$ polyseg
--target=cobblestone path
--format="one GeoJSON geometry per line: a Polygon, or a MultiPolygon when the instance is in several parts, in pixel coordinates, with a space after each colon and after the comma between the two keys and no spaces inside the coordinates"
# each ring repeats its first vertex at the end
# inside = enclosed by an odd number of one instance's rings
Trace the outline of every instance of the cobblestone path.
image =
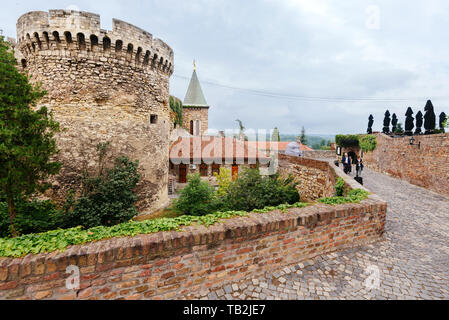
{"type": "Polygon", "coordinates": [[[291,299],[383,299],[449,299],[449,199],[403,181],[386,176],[366,169],[363,175],[365,186],[388,202],[388,208],[385,240],[380,242],[352,249],[348,249],[319,257],[315,259],[265,274],[265,276],[226,286],[214,292],[203,291],[197,297],[201,299],[247,299],[268,300],[291,299]],[[377,274],[379,281],[374,281],[377,274]]]}

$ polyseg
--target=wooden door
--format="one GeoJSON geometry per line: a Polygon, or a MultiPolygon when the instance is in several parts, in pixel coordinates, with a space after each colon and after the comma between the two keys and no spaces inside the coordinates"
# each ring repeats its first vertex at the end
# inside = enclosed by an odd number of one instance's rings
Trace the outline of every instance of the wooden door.
{"type": "Polygon", "coordinates": [[[187,183],[187,166],[183,164],[182,163],[179,167],[179,183],[183,183],[181,184],[187,183]]]}

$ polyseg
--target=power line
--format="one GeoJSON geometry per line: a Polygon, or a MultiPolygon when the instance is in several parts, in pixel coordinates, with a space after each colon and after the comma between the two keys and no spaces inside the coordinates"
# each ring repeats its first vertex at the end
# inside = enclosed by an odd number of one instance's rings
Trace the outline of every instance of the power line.
{"type": "MultiPolygon", "coordinates": [[[[428,100],[428,98],[420,97],[422,98],[375,98],[363,97],[359,98],[339,97],[329,97],[309,96],[272,92],[265,90],[259,90],[237,87],[221,84],[216,82],[206,81],[201,81],[202,83],[215,86],[229,89],[234,90],[241,91],[255,95],[276,98],[280,98],[296,100],[309,101],[338,102],[400,102],[419,101],[428,100]]],[[[178,75],[174,75],[174,77],[179,79],[190,80],[190,78],[185,76],[178,75]]]]}

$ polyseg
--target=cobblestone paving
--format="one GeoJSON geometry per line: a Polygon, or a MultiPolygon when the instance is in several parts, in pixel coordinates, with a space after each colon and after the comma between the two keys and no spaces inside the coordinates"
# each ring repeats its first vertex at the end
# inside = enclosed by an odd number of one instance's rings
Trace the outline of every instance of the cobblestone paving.
{"type": "Polygon", "coordinates": [[[449,299],[449,198],[444,197],[394,178],[365,169],[363,176],[365,186],[388,202],[387,222],[385,240],[377,243],[333,253],[265,274],[265,276],[226,286],[213,292],[203,291],[197,297],[201,299],[267,300],[356,299],[449,299]],[[374,281],[376,274],[379,274],[379,282],[374,281]]]}

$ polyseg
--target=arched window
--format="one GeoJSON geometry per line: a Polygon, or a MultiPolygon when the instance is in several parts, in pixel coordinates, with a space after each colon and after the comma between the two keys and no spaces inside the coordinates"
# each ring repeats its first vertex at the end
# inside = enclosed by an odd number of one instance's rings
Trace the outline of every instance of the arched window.
{"type": "Polygon", "coordinates": [[[103,40],[103,48],[104,52],[109,52],[111,47],[111,42],[110,38],[106,37],[104,37],[103,40]]]}
{"type": "Polygon", "coordinates": [[[37,32],[35,33],[34,34],[34,42],[35,40],[38,45],[39,49],[42,49],[42,46],[41,41],[37,32]]]}
{"type": "Polygon", "coordinates": [[[192,119],[190,122],[190,135],[194,135],[194,122],[192,119]]]}
{"type": "Polygon", "coordinates": [[[159,63],[159,68],[161,68],[162,70],[164,61],[163,57],[161,57],[159,63]]]}
{"type": "Polygon", "coordinates": [[[49,36],[48,32],[43,32],[43,37],[46,44],[46,48],[49,49],[49,42],[50,44],[49,36]]]}
{"type": "Polygon", "coordinates": [[[60,36],[59,37],[59,32],[55,31],[54,30],[53,35],[54,39],[57,44],[61,43],[60,36]]]}
{"type": "Polygon", "coordinates": [[[136,54],[136,63],[139,64],[140,64],[141,60],[142,52],[143,51],[141,47],[139,47],[136,54]]]}
{"type": "Polygon", "coordinates": [[[121,40],[117,40],[115,45],[115,49],[116,53],[120,53],[122,51],[123,45],[123,41],[121,40]]]}
{"type": "Polygon", "coordinates": [[[73,41],[72,36],[70,32],[65,32],[64,34],[65,40],[67,44],[71,44],[73,41]]]}
{"type": "Polygon", "coordinates": [[[155,67],[156,66],[156,62],[158,57],[156,53],[153,57],[152,62],[152,66],[155,67]]]}
{"type": "Polygon", "coordinates": [[[144,57],[143,63],[144,65],[148,65],[149,64],[150,54],[151,54],[150,51],[146,51],[146,53],[144,57]]]}
{"type": "Polygon", "coordinates": [[[77,38],[78,46],[79,50],[85,50],[86,48],[85,35],[83,33],[79,33],[77,34],[77,38]]]}
{"type": "Polygon", "coordinates": [[[24,59],[21,60],[22,68],[25,69],[26,69],[27,65],[27,61],[24,59]]]}
{"type": "Polygon", "coordinates": [[[130,61],[131,61],[132,56],[133,52],[133,46],[132,44],[128,44],[127,51],[127,60],[130,61]]]}
{"type": "Polygon", "coordinates": [[[95,35],[91,35],[90,37],[91,47],[91,51],[95,51],[97,49],[98,45],[98,37],[95,35]]]}
{"type": "Polygon", "coordinates": [[[49,43],[49,36],[48,32],[43,32],[43,35],[45,42],[49,43]]]}

